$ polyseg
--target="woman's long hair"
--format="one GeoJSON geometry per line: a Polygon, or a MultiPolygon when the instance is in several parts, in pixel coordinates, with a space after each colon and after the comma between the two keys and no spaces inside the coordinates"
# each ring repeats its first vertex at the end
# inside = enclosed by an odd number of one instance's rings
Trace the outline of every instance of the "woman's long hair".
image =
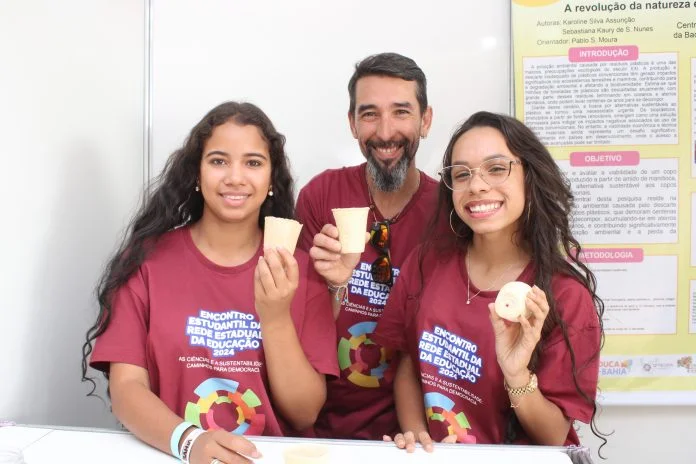
{"type": "MultiPolygon", "coordinates": [[[[582,247],[572,234],[569,222],[574,204],[574,199],[569,183],[546,148],[529,128],[515,118],[488,112],[479,112],[474,114],[455,131],[450,140],[442,160],[442,167],[451,165],[454,146],[462,135],[475,127],[487,127],[495,129],[501,133],[509,150],[521,160],[524,171],[525,205],[515,237],[516,242],[533,258],[535,272],[535,283],[547,296],[550,309],[542,330],[541,339],[535,349],[529,364],[530,371],[536,370],[544,342],[554,328],[559,327],[570,354],[572,372],[576,390],[589,403],[594,406],[590,426],[593,433],[604,442],[600,448],[607,442],[604,434],[598,430],[596,424],[597,404],[593,397],[594,392],[585,392],[580,388],[576,372],[586,366],[577,366],[574,351],[569,339],[566,322],[560,317],[556,307],[551,281],[554,274],[568,275],[580,282],[590,292],[596,309],[601,337],[600,344],[590,361],[598,357],[604,342],[603,322],[604,304],[596,292],[596,279],[590,269],[580,260],[582,247]]],[[[449,215],[454,208],[451,191],[441,178],[439,185],[438,206],[425,237],[435,237],[438,226],[443,220],[442,215],[450,216],[450,224],[454,232],[449,239],[426,239],[420,253],[420,271],[422,277],[424,266],[423,261],[428,250],[434,250],[438,256],[451,254],[453,250],[464,251],[473,240],[474,232],[455,214],[449,215]]],[[[512,443],[521,427],[515,414],[511,410],[505,436],[505,443],[512,443]]]]}
{"type": "Polygon", "coordinates": [[[271,162],[271,184],[274,195],[266,198],[260,208],[259,227],[263,229],[264,219],[267,215],[285,218],[294,218],[294,202],[293,181],[285,151],[285,137],[275,129],[271,121],[263,111],[251,103],[225,102],[214,108],[192,129],[183,146],[170,156],[163,170],[132,220],[117,251],[109,261],[97,285],[97,294],[99,313],[95,323],[87,332],[82,349],[82,380],[92,383],[91,396],[97,388],[93,378],[88,376],[88,365],[94,342],[107,328],[111,320],[113,295],[123,286],[142,264],[157,241],[162,235],[176,228],[195,223],[203,216],[204,200],[201,192],[195,190],[199,177],[201,160],[204,146],[211,136],[215,128],[230,121],[242,126],[251,125],[257,127],[268,145],[271,162]]]}

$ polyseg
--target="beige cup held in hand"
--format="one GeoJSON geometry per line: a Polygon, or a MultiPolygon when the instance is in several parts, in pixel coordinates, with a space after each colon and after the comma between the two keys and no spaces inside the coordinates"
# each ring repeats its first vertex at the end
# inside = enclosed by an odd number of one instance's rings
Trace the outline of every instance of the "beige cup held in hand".
{"type": "Polygon", "coordinates": [[[320,445],[297,445],[287,448],[284,452],[284,460],[285,464],[329,464],[329,452],[327,447],[320,445]]]}
{"type": "Polygon", "coordinates": [[[352,253],[362,253],[365,248],[365,237],[367,220],[369,207],[364,207],[360,208],[336,208],[332,210],[337,227],[339,231],[339,240],[341,244],[343,254],[352,253]]]}
{"type": "Polygon", "coordinates": [[[264,249],[269,248],[283,247],[293,254],[295,250],[298,239],[302,226],[299,222],[291,219],[280,218],[269,216],[264,217],[264,249]]]}

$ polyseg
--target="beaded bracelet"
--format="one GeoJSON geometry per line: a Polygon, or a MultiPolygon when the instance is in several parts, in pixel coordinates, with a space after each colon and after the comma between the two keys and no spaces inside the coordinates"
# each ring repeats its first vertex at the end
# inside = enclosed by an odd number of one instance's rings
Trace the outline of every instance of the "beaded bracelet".
{"type": "Polygon", "coordinates": [[[348,302],[348,283],[341,285],[335,286],[329,283],[327,286],[330,292],[330,293],[334,294],[334,299],[337,303],[342,300],[342,304],[348,302]]]}

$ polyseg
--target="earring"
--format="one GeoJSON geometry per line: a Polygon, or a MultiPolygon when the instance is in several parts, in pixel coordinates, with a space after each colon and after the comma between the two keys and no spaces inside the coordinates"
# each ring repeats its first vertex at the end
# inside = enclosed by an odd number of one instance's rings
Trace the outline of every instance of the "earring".
{"type": "Polygon", "coordinates": [[[457,233],[454,228],[453,225],[452,219],[454,211],[454,208],[450,211],[449,220],[450,227],[452,231],[456,237],[460,238],[463,236],[458,234],[457,233]]]}
{"type": "Polygon", "coordinates": [[[273,189],[269,189],[268,196],[271,197],[274,195],[274,194],[272,190],[273,189]]]}
{"type": "Polygon", "coordinates": [[[200,185],[198,181],[195,187],[195,191],[198,192],[200,191],[200,185]]]}

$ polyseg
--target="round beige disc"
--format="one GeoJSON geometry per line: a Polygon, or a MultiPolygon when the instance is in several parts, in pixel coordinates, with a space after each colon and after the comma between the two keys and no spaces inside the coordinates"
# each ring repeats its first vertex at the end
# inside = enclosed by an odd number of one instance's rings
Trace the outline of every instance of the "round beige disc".
{"type": "Polygon", "coordinates": [[[501,288],[495,301],[495,311],[500,317],[513,322],[517,322],[520,315],[529,316],[525,303],[526,297],[531,288],[528,284],[518,281],[513,281],[506,284],[501,288]]]}

